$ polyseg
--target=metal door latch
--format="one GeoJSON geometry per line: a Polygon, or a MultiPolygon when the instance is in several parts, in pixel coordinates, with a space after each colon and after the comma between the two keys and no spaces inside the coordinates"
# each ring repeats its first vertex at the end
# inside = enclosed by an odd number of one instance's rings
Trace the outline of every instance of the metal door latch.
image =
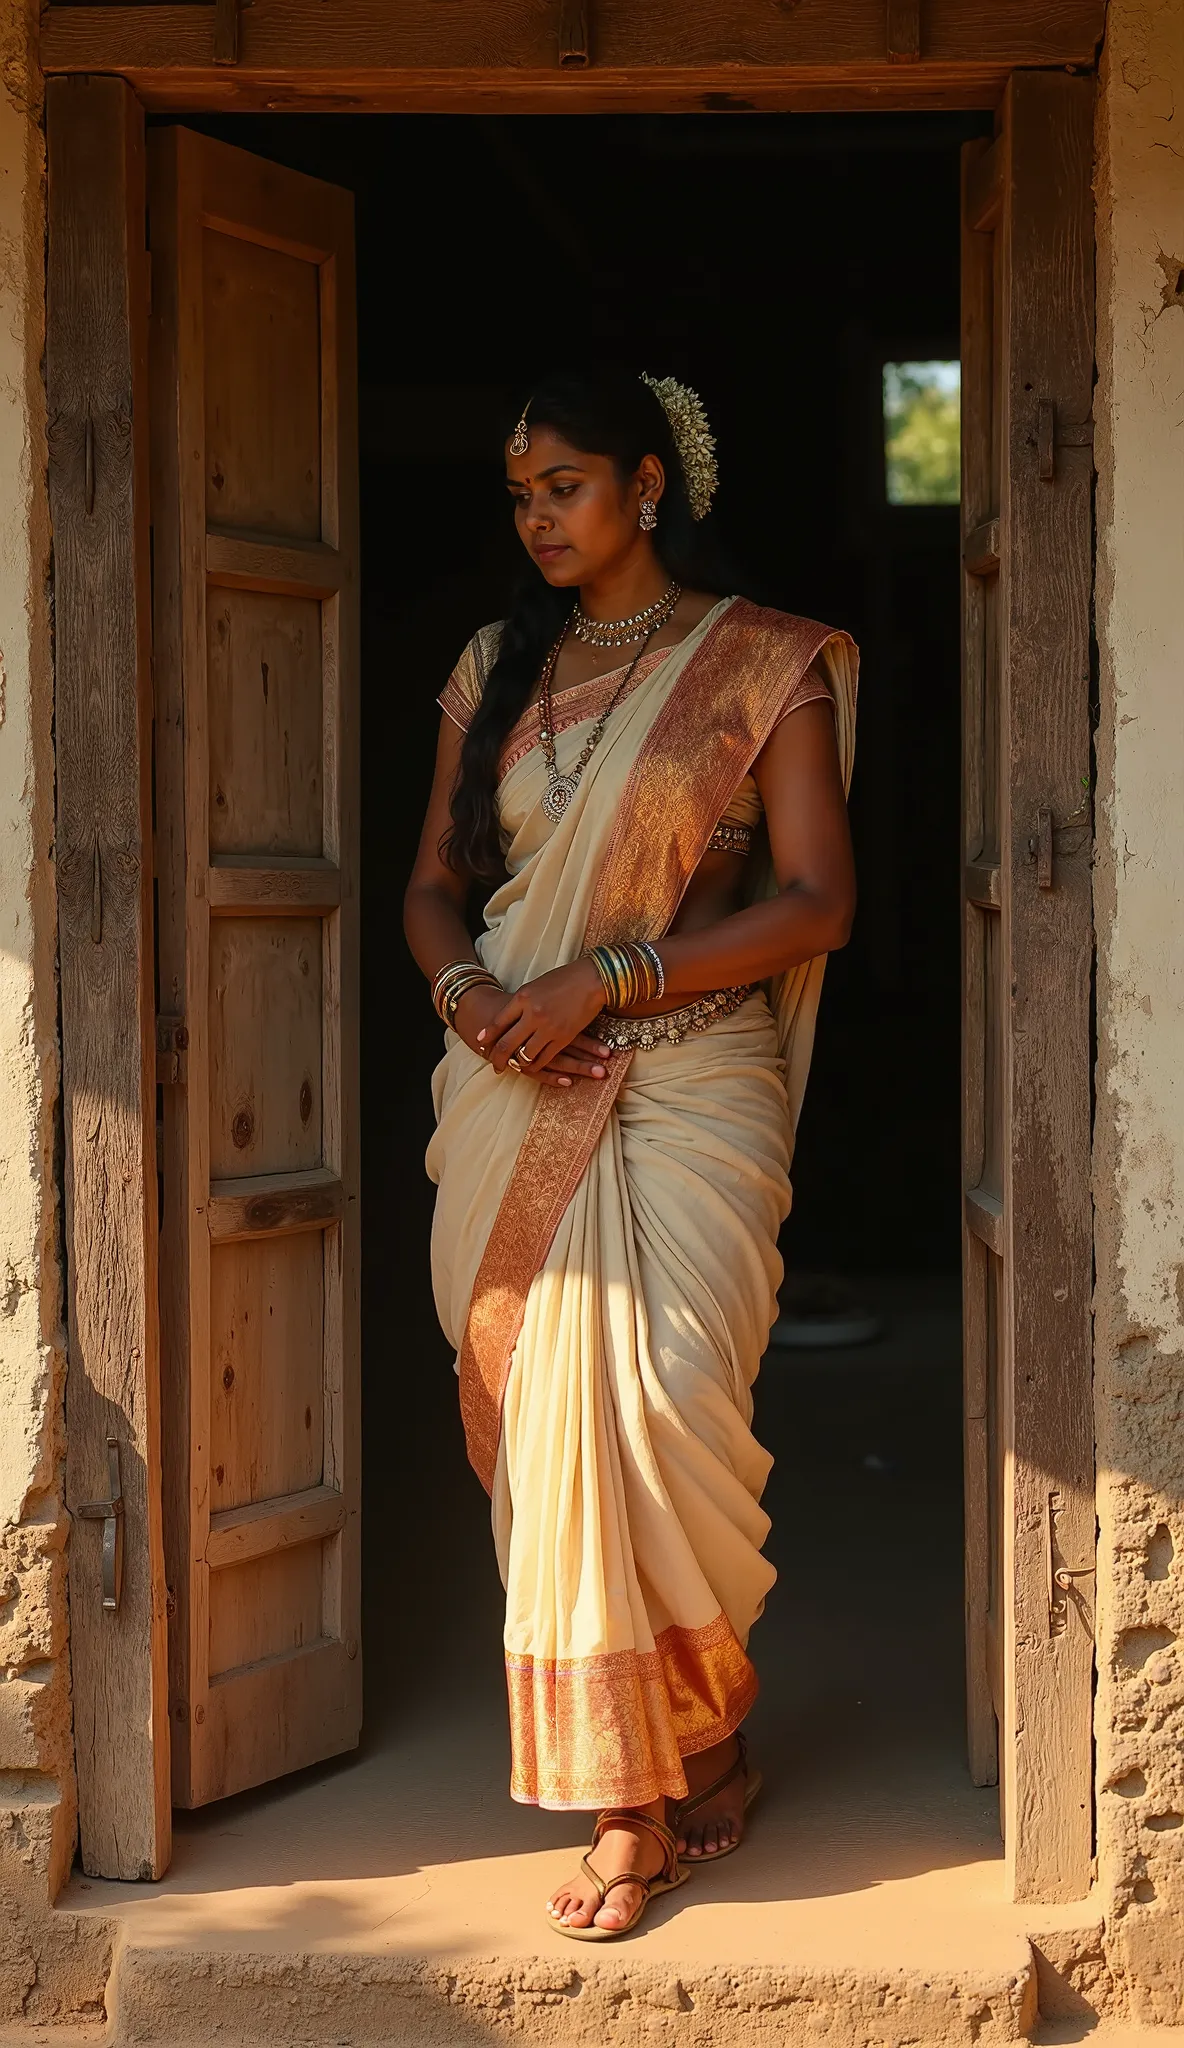
{"type": "Polygon", "coordinates": [[[123,1560],[123,1531],[124,1503],[122,1494],[119,1441],[114,1437],[107,1437],[110,1497],[106,1500],[81,1503],[75,1511],[80,1518],[101,1521],[103,1525],[102,1538],[102,1606],[105,1611],[116,1612],[120,1600],[123,1560]]]}
{"type": "Polygon", "coordinates": [[[1056,1525],[1062,1509],[1062,1496],[1059,1488],[1049,1492],[1046,1528],[1046,1554],[1049,1626],[1049,1638],[1053,1639],[1064,1634],[1068,1624],[1069,1595],[1074,1591],[1074,1580],[1093,1577],[1096,1566],[1072,1568],[1065,1564],[1060,1555],[1056,1525]]]}

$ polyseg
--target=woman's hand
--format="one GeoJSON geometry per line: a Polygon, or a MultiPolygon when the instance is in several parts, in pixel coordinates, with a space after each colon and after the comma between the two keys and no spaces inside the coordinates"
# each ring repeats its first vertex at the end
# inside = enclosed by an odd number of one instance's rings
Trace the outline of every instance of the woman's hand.
{"type": "Polygon", "coordinates": [[[497,1013],[477,1027],[476,1048],[501,1073],[514,1058],[523,1074],[552,1084],[569,1085],[572,1076],[604,1078],[612,1051],[588,1036],[584,1028],[602,1009],[605,991],[592,962],[583,959],[548,972],[502,1001],[497,1013]]]}

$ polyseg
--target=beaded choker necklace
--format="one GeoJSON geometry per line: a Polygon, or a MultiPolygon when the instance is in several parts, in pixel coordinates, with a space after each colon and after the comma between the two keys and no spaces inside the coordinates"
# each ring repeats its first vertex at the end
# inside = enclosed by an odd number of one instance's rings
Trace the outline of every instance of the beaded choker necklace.
{"type": "Polygon", "coordinates": [[[672,582],[660,598],[639,613],[623,619],[608,621],[593,619],[586,614],[577,600],[571,621],[576,640],[601,649],[615,649],[647,638],[662,627],[671,616],[681,595],[681,586],[672,582]]]}

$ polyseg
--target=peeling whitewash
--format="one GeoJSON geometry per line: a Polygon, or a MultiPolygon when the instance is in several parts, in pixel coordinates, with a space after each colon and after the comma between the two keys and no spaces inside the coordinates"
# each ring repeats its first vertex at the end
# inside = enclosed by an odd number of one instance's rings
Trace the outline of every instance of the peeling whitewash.
{"type": "Polygon", "coordinates": [[[1099,539],[1097,598],[1101,712],[1098,734],[1098,1018],[1096,1388],[1099,1484],[1098,1864],[1108,1959],[1120,1996],[1140,2018],[1179,2022],[1184,2006],[1184,256],[1184,7],[1179,0],[1114,0],[1108,12],[1098,126],[1098,387],[1095,400],[1099,539]]]}

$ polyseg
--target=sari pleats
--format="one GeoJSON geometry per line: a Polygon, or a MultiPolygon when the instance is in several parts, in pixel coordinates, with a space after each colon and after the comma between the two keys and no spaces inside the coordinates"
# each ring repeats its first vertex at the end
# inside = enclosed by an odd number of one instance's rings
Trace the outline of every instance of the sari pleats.
{"type": "Polygon", "coordinates": [[[513,1745],[513,1797],[555,1808],[640,1804],[687,1791],[681,1758],[722,1739],[749,1711],[757,1686],[744,1646],[775,1574],[760,1552],[769,1525],[759,1502],[770,1462],[751,1434],[751,1382],[773,1317],[780,1270],[775,1237],[788,1205],[788,1121],[772,1017],[759,995],[703,1035],[637,1055],[597,1149],[529,1293],[504,1398],[493,1516],[507,1598],[506,1653],[513,1745]]]}

